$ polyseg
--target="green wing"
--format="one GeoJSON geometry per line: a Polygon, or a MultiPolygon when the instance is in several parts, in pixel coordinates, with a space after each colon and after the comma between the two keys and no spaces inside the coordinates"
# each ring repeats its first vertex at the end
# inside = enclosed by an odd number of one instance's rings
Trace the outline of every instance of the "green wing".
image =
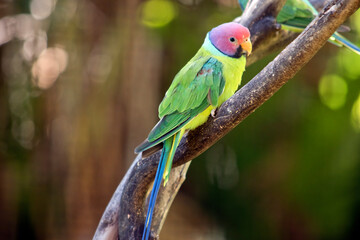
{"type": "MultiPolygon", "coordinates": [[[[279,13],[277,17],[277,22],[281,24],[283,29],[289,30],[291,31],[300,32],[305,29],[310,22],[314,19],[318,12],[308,0],[287,0],[284,6],[279,13]]],[[[343,46],[360,55],[360,48],[348,40],[337,32],[336,31],[328,41],[335,45],[340,47],[343,46]]],[[[249,0],[238,0],[240,6],[243,12],[249,0]]]]}
{"type": "MultiPolygon", "coordinates": [[[[277,22],[290,28],[298,29],[302,29],[306,27],[312,20],[317,13],[312,12],[315,10],[316,11],[312,6],[313,5],[308,5],[307,0],[288,0],[277,16],[277,22]]],[[[238,0],[240,6],[243,12],[245,8],[248,1],[249,0],[238,0]]]]}
{"type": "Polygon", "coordinates": [[[302,31],[314,18],[317,14],[317,12],[315,8],[306,0],[288,0],[281,11],[279,13],[277,17],[277,22],[282,24],[284,28],[295,31],[298,30],[302,31]]]}
{"type": "Polygon", "coordinates": [[[175,77],[159,107],[159,114],[160,120],[152,130],[145,142],[135,149],[135,152],[141,152],[150,148],[162,142],[176,133],[192,119],[211,105],[217,106],[219,96],[220,96],[224,89],[225,83],[222,73],[223,64],[216,59],[211,57],[201,57],[196,59],[192,59],[175,77]]]}

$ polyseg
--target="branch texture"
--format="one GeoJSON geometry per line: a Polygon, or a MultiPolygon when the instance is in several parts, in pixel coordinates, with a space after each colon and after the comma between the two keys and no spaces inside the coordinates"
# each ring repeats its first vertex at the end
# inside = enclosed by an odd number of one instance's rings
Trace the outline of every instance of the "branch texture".
{"type": "MultiPolygon", "coordinates": [[[[207,123],[184,136],[175,154],[173,166],[179,166],[195,158],[214,144],[266,101],[300,70],[316,53],[325,43],[335,30],[352,14],[360,7],[360,0],[334,0],[323,9],[319,15],[305,30],[256,76],[220,107],[215,118],[209,118],[207,123]]],[[[141,239],[146,210],[145,198],[154,178],[160,155],[160,151],[147,158],[143,159],[138,155],[116,190],[98,226],[94,239],[141,239]]],[[[269,53],[274,45],[264,45],[260,47],[265,39],[280,37],[282,45],[294,36],[277,28],[273,19],[279,8],[275,7],[264,16],[264,12],[256,12],[256,7],[251,8],[251,4],[275,3],[275,1],[259,1],[255,0],[248,6],[243,15],[238,21],[249,27],[252,34],[252,41],[258,45],[254,50],[254,62],[261,57],[261,52],[265,47],[269,53]],[[263,36],[259,30],[257,21],[264,21],[265,17],[269,23],[263,36]],[[253,9],[258,18],[254,17],[254,12],[247,12],[249,8],[253,9]]],[[[156,239],[172,200],[181,184],[176,178],[171,177],[170,183],[160,191],[161,200],[159,200],[162,210],[156,209],[152,231],[152,238],[156,239]],[[163,191],[168,192],[162,196],[163,191]]],[[[185,175],[186,169],[182,169],[182,182],[185,175]]],[[[285,1],[280,1],[282,5],[285,1]]]]}

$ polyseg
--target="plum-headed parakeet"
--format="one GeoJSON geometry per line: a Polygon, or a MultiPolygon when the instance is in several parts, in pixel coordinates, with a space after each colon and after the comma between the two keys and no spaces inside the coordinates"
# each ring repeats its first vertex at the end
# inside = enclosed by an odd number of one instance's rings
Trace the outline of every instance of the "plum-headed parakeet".
{"type": "MultiPolygon", "coordinates": [[[[276,19],[277,22],[281,24],[282,28],[288,30],[297,32],[304,30],[311,21],[318,15],[318,11],[312,5],[309,0],[287,0],[284,6],[279,13],[276,19]]],[[[348,40],[343,36],[336,31],[329,39],[329,43],[330,42],[339,47],[344,46],[356,53],[360,55],[360,48],[348,40]]],[[[249,0],[238,0],[241,9],[244,10],[249,0]]]]}
{"type": "Polygon", "coordinates": [[[162,151],[159,163],[150,197],[142,240],[149,238],[152,217],[157,196],[162,180],[164,178],[164,186],[168,180],[174,155],[180,141],[185,131],[194,129],[206,122],[212,111],[234,94],[241,82],[242,75],[245,69],[246,56],[250,54],[252,49],[252,45],[250,41],[250,33],[247,28],[237,23],[226,23],[214,28],[207,34],[204,43],[196,54],[180,71],[175,77],[159,107],[159,116],[160,120],[152,130],[148,136],[147,140],[135,149],[136,153],[143,152],[143,156],[162,144],[162,151]]]}

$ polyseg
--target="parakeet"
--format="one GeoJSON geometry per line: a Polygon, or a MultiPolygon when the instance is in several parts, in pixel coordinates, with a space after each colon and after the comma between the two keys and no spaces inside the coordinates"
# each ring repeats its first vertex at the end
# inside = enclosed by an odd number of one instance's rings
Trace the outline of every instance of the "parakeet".
{"type": "MultiPolygon", "coordinates": [[[[304,30],[307,26],[318,14],[318,12],[308,0],[287,0],[284,6],[279,13],[276,19],[278,23],[280,23],[283,29],[298,32],[304,30]]],[[[329,39],[329,43],[330,42],[339,47],[344,46],[356,53],[360,55],[360,48],[348,40],[343,36],[336,31],[329,39]]],[[[243,12],[248,2],[248,0],[238,0],[240,6],[243,12]]]]}
{"type": "Polygon", "coordinates": [[[250,41],[250,33],[247,28],[237,23],[225,23],[214,28],[207,34],[203,44],[196,54],[179,72],[175,77],[158,108],[160,120],[151,131],[148,136],[147,140],[140,145],[135,149],[135,153],[148,152],[162,144],[162,151],[151,194],[142,239],[148,239],[149,237],[151,224],[155,203],[160,186],[163,178],[164,184],[168,181],[173,159],[176,149],[185,131],[194,129],[206,122],[212,111],[234,94],[241,82],[242,75],[245,69],[246,57],[252,52],[252,45],[250,41]]]}

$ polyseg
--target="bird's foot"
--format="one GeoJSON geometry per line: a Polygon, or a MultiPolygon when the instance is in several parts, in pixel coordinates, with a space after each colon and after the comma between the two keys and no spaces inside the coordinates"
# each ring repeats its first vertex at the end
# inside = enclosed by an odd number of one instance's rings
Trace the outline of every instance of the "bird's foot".
{"type": "Polygon", "coordinates": [[[281,31],[281,24],[277,23],[275,25],[275,29],[279,31],[280,29],[281,31]]]}
{"type": "Polygon", "coordinates": [[[152,231],[151,232],[149,238],[149,240],[159,240],[159,235],[152,231]]]}
{"type": "Polygon", "coordinates": [[[214,119],[217,113],[218,108],[215,108],[211,110],[211,115],[214,119]]]}

